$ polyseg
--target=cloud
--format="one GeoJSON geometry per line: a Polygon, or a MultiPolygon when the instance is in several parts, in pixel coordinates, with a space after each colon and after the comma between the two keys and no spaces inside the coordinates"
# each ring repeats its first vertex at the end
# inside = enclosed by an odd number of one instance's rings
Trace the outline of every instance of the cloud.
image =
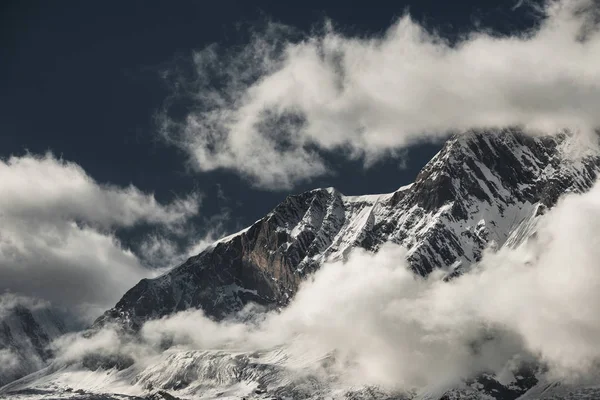
{"type": "Polygon", "coordinates": [[[153,195],[143,193],[133,186],[124,188],[97,183],[77,164],[58,159],[51,154],[42,156],[28,155],[0,160],[0,257],[0,291],[6,290],[46,300],[60,307],[76,307],[80,313],[94,315],[113,305],[123,293],[140,279],[152,273],[142,265],[137,255],[122,245],[115,235],[115,230],[132,227],[138,224],[150,224],[173,230],[179,229],[186,220],[197,213],[200,198],[193,196],[164,205],[157,202],[153,195]]]}
{"type": "Polygon", "coordinates": [[[22,360],[15,352],[10,349],[0,349],[0,382],[5,383],[10,380],[13,375],[17,375],[19,370],[21,367],[22,360]]]}
{"type": "Polygon", "coordinates": [[[45,301],[35,298],[19,295],[9,292],[4,293],[0,294],[0,320],[2,320],[6,317],[12,313],[15,307],[20,306],[32,311],[43,308],[49,307],[49,303],[45,301]]]}
{"type": "Polygon", "coordinates": [[[248,351],[273,350],[286,353],[283,364],[293,370],[298,364],[344,387],[368,384],[403,390],[427,387],[442,390],[483,371],[510,378],[521,361],[539,360],[546,366],[550,378],[577,379],[598,374],[600,362],[600,268],[600,182],[584,195],[569,195],[541,219],[536,236],[518,247],[485,252],[481,262],[467,273],[448,282],[435,272],[426,278],[413,274],[404,262],[406,250],[394,245],[385,246],[375,254],[356,249],[347,261],[326,264],[303,284],[291,304],[280,312],[253,314],[247,310],[243,322],[233,319],[215,323],[198,310],[189,310],[144,324],[139,339],[98,332],[99,338],[72,336],[68,346],[59,347],[59,354],[73,361],[90,352],[93,343],[108,343],[97,348],[99,352],[121,349],[143,368],[146,360],[158,354],[167,346],[178,346],[183,349],[248,351]],[[332,358],[323,376],[323,358],[326,354],[332,358]]]}
{"type": "Polygon", "coordinates": [[[452,42],[426,29],[407,14],[398,19],[384,34],[370,37],[346,36],[327,23],[324,29],[300,37],[288,27],[271,23],[263,33],[254,33],[248,46],[234,50],[224,50],[215,45],[194,54],[195,75],[187,79],[175,71],[164,72],[176,91],[158,120],[164,137],[187,149],[198,170],[209,171],[221,168],[236,171],[261,188],[287,189],[298,182],[331,172],[323,156],[323,151],[341,152],[351,158],[362,158],[366,166],[415,142],[445,138],[452,132],[476,128],[519,126],[527,131],[552,133],[565,129],[589,134],[600,126],[600,118],[596,107],[600,100],[600,54],[599,5],[592,0],[546,1],[537,29],[505,36],[475,30],[452,42]],[[176,118],[170,111],[182,112],[175,98],[186,98],[184,118],[176,118]]]}
{"type": "MultiPolygon", "coordinates": [[[[217,240],[227,235],[228,231],[226,226],[230,219],[230,209],[225,207],[219,212],[214,214],[207,218],[203,218],[203,222],[198,224],[200,229],[193,225],[186,226],[182,233],[177,235],[172,235],[161,232],[148,233],[137,249],[136,252],[145,265],[164,271],[181,264],[189,258],[199,254],[211,245],[217,240]]],[[[222,191],[218,191],[217,196],[222,197],[222,191]]]]}
{"type": "Polygon", "coordinates": [[[162,224],[175,224],[198,212],[198,196],[175,200],[172,204],[162,205],[157,202],[153,195],[148,195],[131,185],[126,188],[98,184],[77,164],[56,159],[51,153],[41,157],[32,155],[20,157],[11,157],[0,164],[0,171],[3,193],[0,197],[0,208],[4,217],[27,218],[34,212],[38,222],[51,222],[61,219],[80,221],[107,229],[115,227],[129,227],[142,222],[162,224]]]}
{"type": "MultiPolygon", "coordinates": [[[[228,222],[231,220],[231,210],[227,207],[223,207],[221,211],[205,219],[204,225],[208,227],[203,234],[193,240],[189,245],[183,255],[187,258],[194,256],[205,250],[219,239],[225,237],[229,233],[227,227],[228,222]]],[[[223,194],[221,190],[218,196],[223,198],[223,194]]],[[[234,231],[238,231],[242,228],[238,226],[234,231]]]]}

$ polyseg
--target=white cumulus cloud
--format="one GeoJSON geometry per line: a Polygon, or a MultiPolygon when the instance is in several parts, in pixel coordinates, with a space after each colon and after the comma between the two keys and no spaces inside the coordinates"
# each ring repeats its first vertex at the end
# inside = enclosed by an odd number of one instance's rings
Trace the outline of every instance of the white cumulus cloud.
{"type": "Polygon", "coordinates": [[[600,100],[600,53],[599,5],[593,0],[549,0],[544,5],[538,26],[534,30],[501,36],[475,30],[452,43],[424,28],[407,14],[397,20],[384,34],[370,37],[346,36],[329,26],[300,40],[290,40],[289,29],[273,24],[261,34],[255,34],[246,48],[223,52],[215,45],[194,54],[196,78],[186,81],[172,72],[165,74],[175,83],[177,91],[192,100],[191,111],[182,119],[169,118],[168,112],[162,115],[162,132],[187,150],[198,169],[206,171],[222,168],[237,171],[258,186],[269,188],[288,188],[301,181],[330,172],[320,151],[342,151],[350,157],[364,159],[366,165],[417,141],[447,137],[449,133],[468,129],[519,126],[527,131],[552,133],[565,129],[587,134],[600,127],[600,114],[596,111],[600,100]]]}
{"type": "Polygon", "coordinates": [[[140,279],[150,274],[133,252],[123,246],[114,234],[116,229],[130,227],[141,223],[158,225],[175,230],[188,218],[198,212],[198,196],[176,200],[170,204],[159,204],[152,194],[146,194],[132,186],[122,188],[97,183],[77,164],[58,159],[51,154],[42,156],[28,155],[0,160],[0,292],[5,290],[46,300],[57,306],[76,307],[79,312],[93,315],[113,305],[123,293],[140,279]]]}

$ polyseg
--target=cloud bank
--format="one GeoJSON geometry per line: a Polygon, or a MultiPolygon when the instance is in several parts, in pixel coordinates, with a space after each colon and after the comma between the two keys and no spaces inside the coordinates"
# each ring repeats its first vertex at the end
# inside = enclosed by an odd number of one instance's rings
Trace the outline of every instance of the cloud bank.
{"type": "Polygon", "coordinates": [[[542,8],[539,24],[534,30],[502,36],[476,30],[452,42],[426,29],[407,14],[397,20],[384,34],[371,37],[352,37],[339,32],[329,24],[319,32],[297,38],[288,27],[272,24],[262,33],[256,33],[245,48],[224,51],[215,45],[193,55],[195,72],[192,78],[186,78],[172,70],[164,73],[175,89],[174,98],[186,98],[184,118],[179,107],[168,108],[159,118],[162,133],[170,140],[187,149],[198,170],[207,171],[223,168],[239,172],[260,188],[287,189],[298,182],[331,172],[322,155],[324,150],[342,152],[351,158],[362,158],[366,166],[415,142],[444,138],[456,131],[514,126],[533,132],[553,133],[565,129],[587,134],[600,127],[600,117],[596,107],[600,102],[600,55],[599,4],[593,0],[548,0],[542,8]]]}
{"type": "Polygon", "coordinates": [[[582,195],[569,195],[541,219],[536,236],[517,248],[505,248],[484,254],[482,261],[469,272],[446,283],[435,272],[426,278],[414,275],[404,263],[405,250],[391,244],[375,254],[357,249],[346,262],[327,263],[303,284],[291,304],[280,312],[267,313],[250,322],[228,321],[214,322],[197,310],[190,310],[145,324],[138,339],[127,338],[108,328],[86,338],[76,335],[64,337],[57,345],[60,361],[73,362],[90,353],[126,355],[143,367],[148,358],[159,354],[166,344],[186,349],[249,351],[281,349],[288,355],[285,362],[292,369],[299,364],[315,373],[323,372],[323,355],[335,355],[326,369],[327,377],[342,385],[370,384],[401,390],[438,387],[442,390],[483,371],[492,372],[510,381],[519,362],[537,360],[547,367],[549,377],[575,380],[589,377],[600,372],[600,213],[600,182],[589,192],[582,195]]]}
{"type": "Polygon", "coordinates": [[[175,231],[191,216],[198,212],[199,197],[193,196],[164,205],[157,202],[153,195],[143,193],[133,186],[124,188],[96,183],[79,165],[55,158],[51,153],[43,156],[28,155],[0,160],[0,259],[0,292],[5,290],[46,300],[57,306],[77,308],[81,314],[94,315],[113,305],[123,293],[140,279],[150,274],[133,252],[122,245],[115,235],[115,230],[132,227],[139,224],[149,224],[175,231]]]}

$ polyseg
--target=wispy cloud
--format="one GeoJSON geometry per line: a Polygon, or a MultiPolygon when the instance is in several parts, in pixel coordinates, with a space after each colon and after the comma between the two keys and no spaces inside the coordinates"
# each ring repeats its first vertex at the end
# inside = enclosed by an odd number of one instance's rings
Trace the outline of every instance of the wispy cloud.
{"type": "Polygon", "coordinates": [[[172,117],[168,110],[159,117],[163,134],[187,150],[199,170],[206,171],[222,168],[236,171],[258,186],[281,189],[329,172],[321,151],[341,151],[349,157],[362,158],[366,165],[417,141],[447,137],[450,132],[476,128],[520,126],[529,132],[554,133],[565,128],[586,134],[600,126],[597,105],[600,101],[600,32],[598,28],[598,4],[591,0],[546,1],[540,12],[540,20],[536,29],[507,36],[476,30],[452,42],[429,31],[407,15],[400,18],[382,35],[367,37],[346,36],[329,23],[320,31],[299,37],[288,27],[272,24],[261,33],[255,33],[246,47],[234,50],[211,46],[194,54],[195,75],[190,79],[169,70],[166,76],[186,102],[186,112],[183,118],[172,117]]]}
{"type": "MultiPolygon", "coordinates": [[[[223,206],[220,211],[208,217],[197,219],[192,223],[183,225],[181,229],[174,234],[163,229],[159,229],[145,235],[142,241],[135,248],[135,252],[145,265],[156,269],[160,272],[166,271],[184,262],[190,257],[197,255],[203,251],[216,241],[230,233],[231,211],[227,206],[223,206]]],[[[222,189],[218,186],[216,195],[221,203],[226,203],[226,198],[222,189]]]]}

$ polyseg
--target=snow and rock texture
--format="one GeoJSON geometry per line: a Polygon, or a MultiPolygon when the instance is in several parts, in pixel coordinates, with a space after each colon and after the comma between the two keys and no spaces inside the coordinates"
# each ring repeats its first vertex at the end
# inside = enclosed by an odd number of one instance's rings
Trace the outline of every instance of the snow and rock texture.
{"type": "Polygon", "coordinates": [[[51,341],[67,331],[61,317],[47,307],[41,307],[29,308],[19,303],[0,312],[0,385],[4,385],[41,368],[51,356],[48,346],[51,341]]]}
{"type": "Polygon", "coordinates": [[[135,329],[146,320],[190,308],[202,308],[208,316],[220,319],[252,302],[271,307],[284,306],[294,294],[304,276],[313,271],[324,261],[344,258],[352,248],[360,247],[375,251],[385,242],[402,243],[408,250],[408,260],[415,272],[425,275],[437,268],[446,269],[449,275],[457,274],[480,258],[484,248],[516,244],[528,237],[535,228],[535,220],[565,192],[583,192],[591,187],[599,170],[600,157],[593,153],[576,158],[570,156],[569,141],[562,137],[529,137],[510,130],[496,132],[471,132],[455,136],[443,148],[421,171],[414,183],[389,194],[361,196],[345,196],[333,188],[319,189],[288,197],[265,217],[243,231],[220,240],[208,249],[159,278],[143,280],[124,295],[117,305],[98,320],[97,325],[115,320],[135,329]]]}
{"type": "MultiPolygon", "coordinates": [[[[0,399],[4,395],[13,399],[73,398],[82,399],[161,399],[170,400],[169,396],[178,399],[221,399],[225,400],[256,399],[369,399],[406,400],[414,398],[414,394],[388,394],[376,388],[352,388],[332,390],[326,381],[302,366],[320,360],[313,357],[292,358],[278,348],[270,351],[247,353],[215,350],[195,351],[167,350],[145,368],[112,369],[105,371],[88,371],[72,366],[56,368],[51,366],[46,369],[0,389],[0,399]],[[120,393],[115,395],[102,393],[120,393]]],[[[326,367],[327,359],[322,363],[326,367]]]]}
{"type": "MultiPolygon", "coordinates": [[[[345,196],[333,188],[315,190],[287,198],[265,217],[246,229],[216,242],[208,249],[158,278],[143,280],[124,295],[117,305],[96,321],[95,327],[114,321],[134,331],[145,321],[190,308],[200,308],[214,319],[222,319],[251,302],[274,308],[285,306],[294,295],[302,279],[328,260],[342,259],[355,247],[376,251],[386,242],[402,243],[408,250],[408,262],[416,273],[426,275],[435,269],[444,269],[449,280],[480,259],[484,249],[519,245],[535,232],[537,222],[564,192],[585,192],[593,185],[600,170],[600,154],[594,152],[574,158],[565,137],[529,137],[510,130],[497,132],[470,132],[453,137],[423,169],[413,183],[389,194],[361,196],[345,196]]],[[[259,399],[274,398],[407,399],[538,399],[537,393],[550,398],[561,398],[562,391],[538,381],[534,367],[521,371],[512,383],[503,385],[495,377],[484,374],[459,388],[443,393],[386,393],[376,388],[355,388],[335,391],[321,378],[302,371],[305,363],[321,362],[326,372],[329,355],[317,359],[294,359],[280,349],[251,353],[217,350],[194,351],[169,349],[148,365],[128,365],[105,369],[87,368],[81,365],[62,366],[55,364],[0,389],[0,395],[31,400],[42,398],[150,398],[259,399]]],[[[571,389],[572,399],[595,398],[596,387],[571,389]]]]}
{"type": "Polygon", "coordinates": [[[225,400],[251,400],[284,399],[323,400],[522,400],[596,400],[600,394],[600,385],[585,385],[571,386],[557,382],[538,381],[526,371],[519,372],[514,382],[502,386],[493,376],[483,375],[474,381],[466,382],[458,388],[444,392],[426,389],[416,392],[389,392],[376,387],[351,387],[336,385],[335,376],[326,378],[330,361],[328,356],[311,354],[300,356],[291,356],[282,349],[250,353],[218,350],[183,350],[174,348],[166,351],[143,366],[132,365],[126,368],[86,369],[77,364],[65,366],[53,365],[12,383],[0,389],[0,398],[27,400],[56,399],[99,400],[125,399],[134,400],[176,400],[180,399],[225,400]],[[317,362],[323,367],[319,374],[313,368],[304,368],[317,362]]]}

